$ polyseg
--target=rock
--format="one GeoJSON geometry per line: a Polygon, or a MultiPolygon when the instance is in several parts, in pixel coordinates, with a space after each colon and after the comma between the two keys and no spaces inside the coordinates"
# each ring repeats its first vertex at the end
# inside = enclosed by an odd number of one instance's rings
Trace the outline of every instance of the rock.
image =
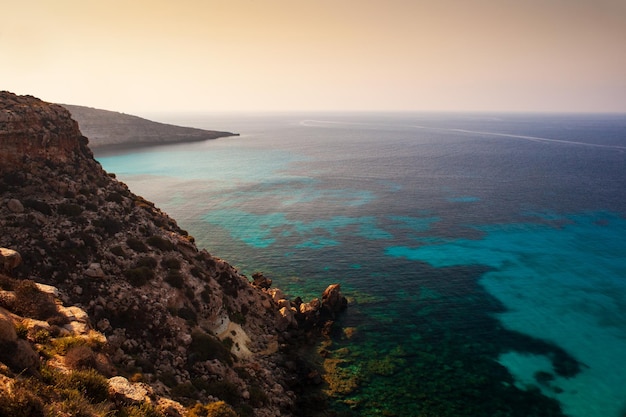
{"type": "Polygon", "coordinates": [[[279,289],[275,288],[276,289],[272,289],[268,290],[268,293],[272,298],[275,302],[277,302],[282,299],[285,299],[286,297],[284,293],[279,289]]]}
{"type": "Polygon", "coordinates": [[[264,289],[268,289],[270,288],[272,284],[272,280],[266,277],[261,272],[257,272],[252,275],[253,280],[252,285],[256,287],[264,289]]]}
{"type": "Polygon", "coordinates": [[[137,405],[146,402],[151,402],[149,395],[149,391],[146,385],[141,383],[132,383],[122,376],[116,376],[109,379],[109,392],[117,404],[137,405]]]}
{"type": "Polygon", "coordinates": [[[0,91],[0,120],[4,120],[0,125],[0,172],[9,171],[30,170],[33,160],[63,163],[74,162],[76,155],[93,156],[87,145],[87,141],[80,132],[77,123],[71,117],[70,113],[61,106],[44,102],[31,96],[20,96],[4,91],[0,91]]]}
{"type": "Polygon", "coordinates": [[[105,319],[102,319],[97,322],[97,329],[103,332],[108,332],[113,329],[112,328],[108,319],[104,318],[105,319]]]}
{"type": "Polygon", "coordinates": [[[38,369],[40,365],[39,355],[35,352],[31,346],[26,340],[18,339],[16,343],[16,349],[14,353],[11,358],[14,369],[19,371],[23,370],[27,370],[34,371],[38,369]]]}
{"type": "Polygon", "coordinates": [[[333,318],[339,313],[343,311],[347,308],[348,303],[346,298],[342,294],[340,290],[340,284],[330,284],[324,292],[322,296],[322,308],[333,318]]]}
{"type": "Polygon", "coordinates": [[[53,286],[40,283],[35,283],[35,284],[39,290],[39,291],[50,294],[53,296],[58,298],[60,294],[58,289],[57,288],[53,286]]]}
{"type": "Polygon", "coordinates": [[[299,309],[300,314],[307,316],[311,316],[320,310],[321,306],[321,303],[319,299],[316,298],[314,299],[308,303],[304,303],[300,304],[299,309]]]}
{"type": "Polygon", "coordinates": [[[11,249],[5,248],[0,248],[0,270],[3,270],[7,272],[15,268],[21,264],[22,260],[20,254],[16,251],[11,249]]]}
{"type": "Polygon", "coordinates": [[[17,341],[17,336],[14,323],[9,312],[4,309],[0,307],[0,343],[12,343],[17,341]]]}
{"type": "Polygon", "coordinates": [[[85,269],[84,275],[88,277],[95,278],[104,278],[105,276],[104,272],[99,263],[92,263],[92,265],[91,263],[86,271],[85,269]]]}
{"type": "Polygon", "coordinates": [[[63,326],[63,328],[67,330],[73,334],[77,334],[79,335],[86,334],[89,332],[89,328],[87,324],[78,322],[77,321],[73,321],[63,326]]]}
{"type": "Polygon", "coordinates": [[[7,206],[10,211],[14,213],[20,213],[24,212],[24,207],[20,201],[16,199],[12,199],[8,201],[7,206]]]}
{"type": "Polygon", "coordinates": [[[290,309],[286,307],[282,307],[278,312],[278,317],[277,321],[276,326],[278,330],[283,331],[290,327],[297,327],[297,323],[294,312],[290,309]]]}
{"type": "Polygon", "coordinates": [[[57,308],[60,314],[64,315],[69,321],[84,323],[88,323],[89,319],[88,314],[82,309],[78,307],[74,306],[65,307],[63,306],[58,306],[57,308]]]}
{"type": "Polygon", "coordinates": [[[157,400],[156,404],[156,408],[158,412],[162,413],[166,417],[183,417],[187,415],[187,411],[183,405],[173,400],[161,397],[157,400]]]}

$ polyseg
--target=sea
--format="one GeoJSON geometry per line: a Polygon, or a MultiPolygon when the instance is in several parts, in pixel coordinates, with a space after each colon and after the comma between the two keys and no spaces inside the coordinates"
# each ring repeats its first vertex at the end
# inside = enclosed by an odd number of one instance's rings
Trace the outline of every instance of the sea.
{"type": "Polygon", "coordinates": [[[237,132],[241,135],[203,142],[151,147],[97,155],[98,161],[136,193],[154,202],[196,238],[197,245],[226,260],[248,277],[259,270],[292,297],[317,298],[330,283],[338,283],[350,302],[321,364],[328,376],[329,407],[344,416],[523,416],[626,417],[626,114],[410,113],[237,113],[231,114],[160,114],[151,119],[185,126],[237,132]]]}

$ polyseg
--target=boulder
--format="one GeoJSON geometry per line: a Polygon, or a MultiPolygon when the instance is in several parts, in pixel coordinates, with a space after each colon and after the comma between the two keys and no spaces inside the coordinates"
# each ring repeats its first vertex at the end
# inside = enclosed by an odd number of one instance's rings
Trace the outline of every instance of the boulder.
{"type": "Polygon", "coordinates": [[[272,280],[266,277],[261,272],[257,272],[252,275],[253,280],[252,285],[259,288],[264,289],[268,289],[270,288],[272,284],[272,280]]]}
{"type": "Polygon", "coordinates": [[[325,313],[329,314],[333,319],[339,313],[346,309],[348,304],[347,300],[342,294],[340,290],[340,284],[330,284],[323,293],[322,298],[322,307],[325,311],[325,313]]]}
{"type": "Polygon", "coordinates": [[[16,213],[20,213],[24,212],[24,207],[20,201],[21,200],[14,199],[10,199],[7,204],[7,207],[11,212],[16,213]]]}
{"type": "Polygon", "coordinates": [[[93,263],[89,265],[88,269],[85,270],[84,275],[91,278],[104,278],[105,276],[104,272],[99,263],[93,263]]]}
{"type": "Polygon", "coordinates": [[[60,295],[58,288],[55,287],[50,285],[39,283],[35,283],[35,284],[39,290],[39,291],[50,294],[53,296],[58,298],[60,295]]]}
{"type": "Polygon", "coordinates": [[[278,318],[276,326],[279,331],[283,331],[290,327],[297,327],[297,323],[294,311],[286,307],[282,307],[278,312],[278,318]]]}
{"type": "Polygon", "coordinates": [[[183,405],[173,400],[166,398],[161,397],[157,400],[156,407],[157,411],[161,413],[167,417],[183,417],[187,415],[187,411],[183,405]]]}
{"type": "Polygon", "coordinates": [[[22,260],[20,254],[16,251],[11,249],[5,248],[0,248],[0,270],[7,272],[15,268],[20,265],[22,260]]]}
{"type": "Polygon", "coordinates": [[[116,402],[120,404],[135,405],[151,401],[149,387],[141,383],[132,383],[122,376],[116,376],[109,379],[109,392],[116,402]]]}

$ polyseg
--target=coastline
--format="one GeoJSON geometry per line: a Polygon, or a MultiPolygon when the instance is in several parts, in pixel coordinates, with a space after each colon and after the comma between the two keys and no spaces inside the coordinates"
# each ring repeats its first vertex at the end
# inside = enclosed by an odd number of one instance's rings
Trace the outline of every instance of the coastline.
{"type": "Polygon", "coordinates": [[[95,154],[113,154],[128,151],[139,148],[173,144],[198,142],[226,137],[239,136],[238,133],[216,130],[208,130],[192,127],[188,127],[153,121],[141,117],[117,112],[76,105],[60,104],[60,106],[70,112],[72,118],[77,121],[81,132],[89,141],[89,147],[95,154]]]}
{"type": "MultiPolygon", "coordinates": [[[[261,417],[301,415],[295,390],[307,383],[311,370],[297,354],[302,344],[316,344],[318,332],[328,328],[347,303],[337,285],[329,287],[322,296],[304,304],[301,299],[288,300],[280,289],[270,289],[271,281],[255,273],[252,282],[227,262],[197,247],[193,238],[155,204],[135,194],[129,188],[102,169],[69,112],[59,106],[28,97],[3,93],[0,102],[0,197],[0,225],[3,229],[0,246],[20,255],[21,263],[11,267],[11,277],[3,280],[2,291],[13,291],[13,279],[45,284],[59,293],[59,303],[85,312],[81,332],[101,332],[102,346],[88,355],[99,355],[110,364],[99,376],[103,386],[112,386],[115,381],[151,394],[135,400],[134,406],[159,407],[163,399],[180,410],[226,403],[240,415],[261,417]]],[[[28,400],[38,408],[55,407],[56,397],[48,391],[33,391],[28,400]]],[[[35,356],[43,346],[31,331],[21,331],[20,345],[35,356]]],[[[55,343],[67,336],[58,323],[43,323],[47,316],[40,316],[41,325],[50,329],[46,340],[55,343]]],[[[23,381],[21,362],[1,370],[9,379],[0,381],[0,391],[6,389],[3,382],[23,381]]],[[[40,365],[64,370],[43,353],[28,365],[36,379],[40,365]]],[[[125,411],[129,397],[124,394],[116,406],[125,411]]],[[[59,363],[69,364],[66,351],[59,353],[59,363]]],[[[187,413],[162,413],[158,416],[183,416],[187,413]]],[[[103,400],[119,401],[103,394],[103,400]]],[[[48,387],[48,379],[39,382],[48,387]]]]}
{"type": "Polygon", "coordinates": [[[93,144],[90,139],[89,143],[89,147],[96,157],[107,156],[113,156],[128,153],[146,148],[151,148],[160,146],[164,146],[188,143],[195,143],[224,138],[241,136],[239,133],[225,132],[214,132],[217,134],[213,137],[195,137],[193,136],[180,138],[170,141],[146,141],[102,144],[103,145],[93,144]]]}

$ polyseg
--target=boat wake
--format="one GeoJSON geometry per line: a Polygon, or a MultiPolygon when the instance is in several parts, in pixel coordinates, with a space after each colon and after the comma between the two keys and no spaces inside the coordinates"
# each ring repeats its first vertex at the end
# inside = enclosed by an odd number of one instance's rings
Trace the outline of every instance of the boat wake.
{"type": "Polygon", "coordinates": [[[622,151],[626,151],[626,146],[599,144],[542,137],[495,132],[474,130],[436,127],[420,125],[401,125],[377,123],[353,122],[318,120],[309,119],[300,121],[300,126],[311,127],[328,127],[341,125],[350,126],[379,127],[384,128],[397,127],[443,132],[447,132],[459,134],[467,134],[518,139],[537,142],[577,146],[582,146],[596,148],[610,149],[622,151]]]}

